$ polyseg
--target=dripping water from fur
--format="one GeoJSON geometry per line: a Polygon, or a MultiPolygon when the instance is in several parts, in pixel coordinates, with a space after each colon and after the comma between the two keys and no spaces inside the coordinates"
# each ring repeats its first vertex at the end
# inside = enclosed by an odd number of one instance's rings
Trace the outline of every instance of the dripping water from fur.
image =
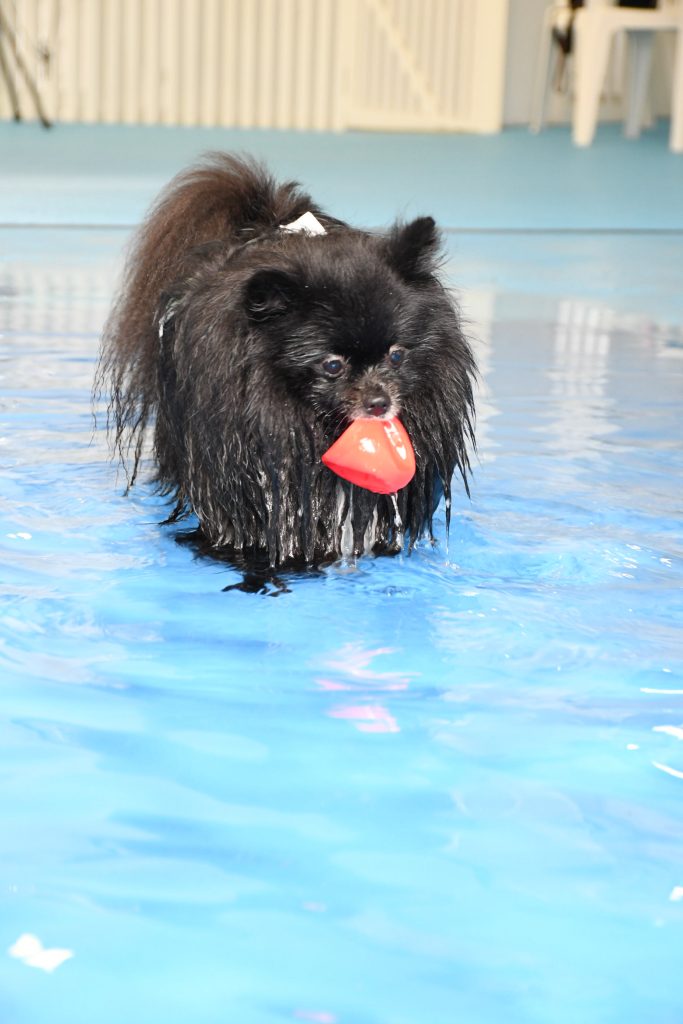
{"type": "Polygon", "coordinates": [[[392,503],[394,515],[393,523],[394,531],[394,544],[399,550],[403,550],[405,533],[398,505],[398,497],[396,493],[391,493],[390,498],[392,503]]]}
{"type": "Polygon", "coordinates": [[[445,498],[446,522],[446,537],[445,556],[446,564],[450,566],[450,530],[451,508],[451,499],[450,494],[445,498]]]}
{"type": "Polygon", "coordinates": [[[342,518],[340,524],[341,529],[340,544],[341,559],[346,560],[352,559],[354,555],[353,506],[353,487],[350,488],[348,498],[343,496],[341,511],[342,518]]]}

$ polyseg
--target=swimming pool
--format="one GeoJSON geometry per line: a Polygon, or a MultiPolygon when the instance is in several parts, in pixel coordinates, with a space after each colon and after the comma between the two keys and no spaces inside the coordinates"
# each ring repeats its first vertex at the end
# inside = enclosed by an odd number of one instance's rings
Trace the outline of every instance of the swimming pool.
{"type": "Polygon", "coordinates": [[[291,580],[280,597],[222,591],[239,577],[226,565],[200,558],[159,523],[166,506],[145,487],[124,498],[100,433],[92,434],[89,388],[123,234],[115,231],[5,229],[0,248],[13,259],[0,267],[1,632],[2,716],[0,1007],[1,1024],[316,1022],[320,1024],[577,1024],[673,1024],[683,1018],[680,976],[683,945],[683,735],[681,510],[683,354],[680,235],[473,234],[450,238],[448,275],[459,284],[483,369],[472,503],[459,491],[447,554],[441,513],[438,547],[291,580]]]}

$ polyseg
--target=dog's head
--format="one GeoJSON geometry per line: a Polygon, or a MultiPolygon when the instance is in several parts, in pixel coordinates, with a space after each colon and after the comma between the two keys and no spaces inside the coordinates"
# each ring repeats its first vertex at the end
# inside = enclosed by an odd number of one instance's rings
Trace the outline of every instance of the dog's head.
{"type": "MultiPolygon", "coordinates": [[[[416,457],[416,475],[400,493],[400,516],[413,542],[428,529],[440,493],[449,496],[451,476],[457,467],[467,484],[468,444],[472,439],[474,361],[454,301],[438,279],[439,237],[432,218],[421,218],[378,236],[331,224],[324,236],[291,235],[277,230],[249,241],[204,247],[179,289],[166,297],[159,321],[159,398],[154,438],[161,480],[181,479],[180,499],[195,510],[212,544],[267,549],[274,564],[292,555],[298,544],[308,560],[341,550],[339,480],[321,466],[321,456],[352,420],[366,416],[399,417],[408,432],[416,457]]],[[[376,545],[388,545],[396,530],[389,503],[362,488],[353,502],[354,550],[365,550],[365,533],[372,521],[376,545]]]]}
{"type": "Polygon", "coordinates": [[[256,266],[245,282],[244,299],[246,313],[255,341],[273,376],[296,402],[309,406],[313,414],[337,429],[352,419],[370,416],[390,418],[433,393],[438,402],[439,380],[445,377],[467,377],[470,370],[469,351],[462,337],[454,304],[434,275],[439,259],[439,236],[433,219],[424,217],[396,227],[384,237],[333,229],[324,237],[287,238],[272,254],[271,265],[256,266]]]}

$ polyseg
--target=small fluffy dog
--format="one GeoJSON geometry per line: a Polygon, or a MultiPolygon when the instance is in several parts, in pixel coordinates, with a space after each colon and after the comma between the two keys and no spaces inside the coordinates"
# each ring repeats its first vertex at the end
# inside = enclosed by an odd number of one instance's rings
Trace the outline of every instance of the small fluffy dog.
{"type": "Polygon", "coordinates": [[[323,212],[295,183],[277,184],[261,164],[223,154],[211,154],[198,166],[178,176],[162,194],[136,236],[124,274],[123,287],[105,328],[97,386],[110,390],[109,427],[132,486],[137,473],[146,428],[152,428],[159,486],[177,502],[169,522],[195,512],[203,539],[238,562],[266,558],[272,568],[287,563],[313,564],[345,555],[398,550],[407,530],[410,548],[425,532],[431,536],[433,512],[443,494],[449,516],[451,478],[458,469],[467,489],[469,443],[473,443],[473,357],[453,301],[437,277],[439,234],[430,216],[395,225],[384,235],[355,229],[323,212]],[[355,417],[399,417],[411,438],[418,468],[412,481],[392,500],[344,482],[321,464],[321,456],[355,417]]]}

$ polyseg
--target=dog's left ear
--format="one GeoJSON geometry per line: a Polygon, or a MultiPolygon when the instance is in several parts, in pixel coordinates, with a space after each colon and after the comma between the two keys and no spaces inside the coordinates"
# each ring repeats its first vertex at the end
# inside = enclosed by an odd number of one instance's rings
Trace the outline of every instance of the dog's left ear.
{"type": "Polygon", "coordinates": [[[389,264],[408,282],[419,282],[428,280],[434,273],[439,261],[440,237],[434,218],[426,216],[418,218],[406,224],[396,224],[389,233],[386,242],[386,253],[389,264]]]}
{"type": "Polygon", "coordinates": [[[290,274],[275,268],[258,270],[248,281],[245,294],[245,303],[248,316],[253,322],[260,323],[274,319],[289,311],[301,300],[299,284],[290,274]]]}

